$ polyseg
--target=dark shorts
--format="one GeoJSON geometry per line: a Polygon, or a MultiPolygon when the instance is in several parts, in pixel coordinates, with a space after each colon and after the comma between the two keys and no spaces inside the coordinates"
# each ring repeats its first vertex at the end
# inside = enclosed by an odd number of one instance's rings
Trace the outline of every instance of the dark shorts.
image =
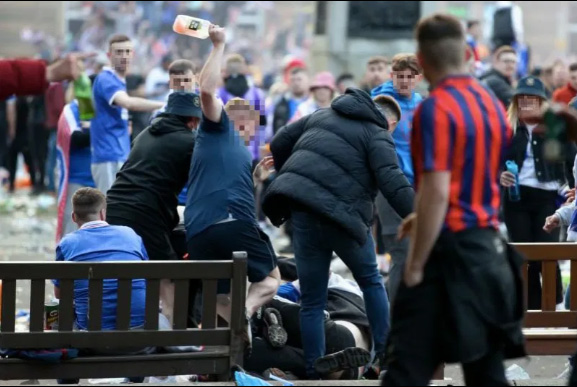
{"type": "Polygon", "coordinates": [[[187,246],[190,260],[231,260],[233,252],[247,252],[248,256],[248,278],[251,283],[257,283],[263,281],[277,266],[277,258],[269,238],[256,224],[246,221],[237,220],[235,221],[213,225],[188,241],[187,246]]]}

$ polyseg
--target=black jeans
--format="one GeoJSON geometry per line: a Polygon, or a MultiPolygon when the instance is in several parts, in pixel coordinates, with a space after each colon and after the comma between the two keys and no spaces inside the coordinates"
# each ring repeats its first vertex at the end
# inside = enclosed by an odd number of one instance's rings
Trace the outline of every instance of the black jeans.
{"type": "MultiPolygon", "coordinates": [[[[517,202],[510,202],[507,197],[504,201],[504,215],[510,241],[516,243],[558,243],[560,236],[559,229],[549,234],[543,230],[545,219],[555,213],[556,209],[557,191],[547,191],[529,187],[521,186],[521,201],[517,202]]],[[[540,310],[542,306],[541,272],[542,268],[540,262],[529,262],[528,280],[529,284],[528,307],[531,310],[540,310]]],[[[563,298],[562,281],[559,266],[557,266],[557,304],[563,302],[563,298]]]]}

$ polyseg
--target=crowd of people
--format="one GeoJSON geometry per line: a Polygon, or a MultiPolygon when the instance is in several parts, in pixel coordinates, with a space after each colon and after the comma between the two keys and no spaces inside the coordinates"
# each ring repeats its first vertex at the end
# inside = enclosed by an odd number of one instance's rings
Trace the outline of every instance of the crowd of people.
{"type": "MultiPolygon", "coordinates": [[[[458,20],[442,14],[423,19],[416,28],[417,52],[369,59],[364,79],[322,71],[312,77],[304,60],[289,61],[267,93],[256,86],[245,57],[226,53],[226,30],[212,23],[208,33],[213,46],[200,72],[192,61],[165,57],[146,81],[130,79],[130,70],[139,42],[122,33],[107,39],[109,65],[92,76],[92,99],[96,116],[90,120],[81,119],[86,108],[77,98],[72,80],[84,72],[83,55],[72,54],[49,65],[36,61],[0,61],[0,99],[5,119],[0,137],[0,161],[7,162],[10,173],[9,189],[13,192],[17,155],[23,153],[36,192],[49,188],[58,191],[57,260],[74,262],[122,260],[230,260],[234,251],[247,251],[249,288],[246,302],[245,369],[249,372],[302,379],[350,379],[383,376],[383,385],[427,385],[440,363],[462,362],[467,384],[507,385],[502,360],[523,356],[518,257],[500,237],[499,226],[505,222],[510,242],[559,242],[561,225],[567,227],[569,240],[576,240],[575,189],[577,174],[577,146],[566,138],[556,159],[547,153],[546,136],[541,114],[550,101],[567,105],[577,98],[577,65],[557,64],[519,79],[519,51],[511,40],[494,47],[491,69],[480,75],[478,48],[470,38],[477,24],[468,23],[469,36],[458,20]],[[284,228],[292,244],[280,254],[294,253],[294,259],[278,256],[267,232],[270,224],[284,228]],[[330,270],[335,254],[349,267],[355,281],[348,281],[330,270]],[[517,175],[505,168],[505,161],[517,164],[517,175]],[[429,86],[425,96],[417,92],[425,79],[429,86]],[[50,141],[56,144],[53,156],[47,156],[50,141]]],[[[541,309],[540,265],[529,265],[529,309],[541,309]]],[[[133,285],[131,328],[144,325],[143,283],[133,285]]],[[[75,306],[78,330],[86,328],[86,284],[76,283],[75,306]]],[[[168,280],[161,284],[161,319],[170,327],[173,287],[168,280]]],[[[105,286],[104,327],[113,330],[116,298],[114,286],[105,286]]],[[[196,294],[203,291],[199,283],[192,283],[188,323],[195,328],[203,318],[196,294]]],[[[218,315],[226,322],[230,317],[230,284],[219,283],[218,315]]],[[[562,284],[559,272],[557,294],[562,308],[562,284]]]]}

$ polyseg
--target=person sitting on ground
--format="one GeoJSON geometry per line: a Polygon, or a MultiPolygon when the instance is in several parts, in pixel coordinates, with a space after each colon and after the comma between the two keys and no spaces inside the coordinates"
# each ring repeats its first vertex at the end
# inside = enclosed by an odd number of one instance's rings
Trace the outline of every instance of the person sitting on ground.
{"type": "MultiPolygon", "coordinates": [[[[201,105],[203,116],[198,132],[191,164],[185,218],[189,260],[230,260],[235,251],[246,251],[248,255],[248,278],[251,283],[246,302],[246,313],[247,321],[252,317],[258,308],[273,298],[279,286],[280,276],[273,247],[268,237],[258,226],[255,211],[255,199],[252,175],[252,157],[246,146],[255,138],[259,122],[259,113],[247,100],[237,99],[230,100],[225,107],[215,94],[220,79],[222,58],[225,45],[225,29],[211,24],[209,31],[213,49],[200,75],[201,105]]],[[[219,304],[221,316],[229,321],[230,308],[224,296],[219,304]]],[[[246,345],[251,346],[250,329],[246,329],[246,345]]],[[[219,292],[224,293],[231,291],[225,286],[221,286],[219,292]]]]}

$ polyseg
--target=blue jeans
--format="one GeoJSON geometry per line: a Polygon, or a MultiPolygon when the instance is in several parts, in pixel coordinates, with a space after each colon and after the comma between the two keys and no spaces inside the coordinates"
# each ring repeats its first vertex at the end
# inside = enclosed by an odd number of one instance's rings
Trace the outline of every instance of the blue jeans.
{"type": "Polygon", "coordinates": [[[307,364],[307,373],[312,378],[317,377],[314,368],[314,362],[325,355],[324,311],[326,307],[330,267],[333,251],[337,254],[349,268],[364,294],[365,306],[372,332],[375,352],[379,354],[384,353],[390,324],[389,319],[389,304],[383,280],[378,271],[374,241],[369,230],[366,243],[362,246],[345,231],[335,224],[316,215],[294,210],[292,215],[295,256],[300,283],[302,299],[301,310],[301,323],[303,347],[307,364]]]}

